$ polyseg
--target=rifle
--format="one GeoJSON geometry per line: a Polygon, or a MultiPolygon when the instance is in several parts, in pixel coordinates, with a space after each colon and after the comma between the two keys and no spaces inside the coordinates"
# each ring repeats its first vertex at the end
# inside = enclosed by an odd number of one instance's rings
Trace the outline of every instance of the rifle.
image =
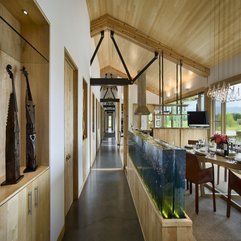
{"type": "Polygon", "coordinates": [[[26,120],[26,167],[24,171],[25,172],[31,172],[36,170],[37,168],[36,153],[36,140],[35,119],[35,106],[33,101],[29,83],[28,74],[25,67],[23,66],[21,70],[24,76],[25,76],[27,88],[26,91],[25,100],[26,120]]]}
{"type": "Polygon", "coordinates": [[[6,140],[5,151],[6,173],[6,180],[0,185],[8,185],[17,183],[23,176],[24,175],[20,175],[19,151],[19,145],[20,141],[19,132],[18,111],[17,101],[15,88],[14,77],[12,71],[11,72],[12,66],[7,64],[6,69],[12,82],[12,92],[10,95],[8,110],[7,122],[6,129],[6,140]]]}

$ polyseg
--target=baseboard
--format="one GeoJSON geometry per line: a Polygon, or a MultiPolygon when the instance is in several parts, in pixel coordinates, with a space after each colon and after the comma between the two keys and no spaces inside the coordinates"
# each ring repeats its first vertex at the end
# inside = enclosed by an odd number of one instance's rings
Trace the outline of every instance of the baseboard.
{"type": "Polygon", "coordinates": [[[63,225],[62,229],[58,237],[57,241],[62,241],[63,237],[64,237],[65,229],[65,225],[63,225]]]}
{"type": "Polygon", "coordinates": [[[87,174],[85,179],[84,180],[83,185],[82,185],[78,195],[78,199],[79,198],[82,192],[88,178],[90,173],[90,168],[88,171],[88,174],[87,174]]]}

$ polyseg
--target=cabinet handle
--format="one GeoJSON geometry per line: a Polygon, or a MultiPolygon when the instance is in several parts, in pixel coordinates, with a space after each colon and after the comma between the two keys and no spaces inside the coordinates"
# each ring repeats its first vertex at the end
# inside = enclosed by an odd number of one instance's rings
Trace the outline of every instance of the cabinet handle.
{"type": "Polygon", "coordinates": [[[35,202],[35,207],[39,206],[38,205],[39,199],[39,194],[38,187],[36,187],[34,188],[35,198],[34,196],[35,202]]]}
{"type": "Polygon", "coordinates": [[[31,215],[32,213],[32,191],[28,192],[28,214],[31,215]]]}

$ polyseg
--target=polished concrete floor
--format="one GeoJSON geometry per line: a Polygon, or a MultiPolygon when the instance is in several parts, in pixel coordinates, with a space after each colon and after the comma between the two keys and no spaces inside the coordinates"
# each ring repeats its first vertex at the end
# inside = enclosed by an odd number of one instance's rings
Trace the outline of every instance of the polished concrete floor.
{"type": "Polygon", "coordinates": [[[116,144],[115,140],[114,136],[115,137],[114,133],[107,133],[102,141],[101,147],[98,152],[97,154],[95,164],[94,162],[93,168],[122,168],[121,158],[120,157],[119,152],[119,148],[116,144]]]}
{"type": "MultiPolygon", "coordinates": [[[[64,241],[73,241],[77,240],[82,241],[144,241],[139,223],[128,185],[124,172],[121,170],[101,170],[92,170],[80,197],[77,201],[74,202],[66,218],[64,241]]],[[[121,163],[118,150],[115,144],[114,139],[110,137],[103,140],[100,150],[97,154],[95,166],[101,168],[112,168],[121,167],[121,163]]]]}

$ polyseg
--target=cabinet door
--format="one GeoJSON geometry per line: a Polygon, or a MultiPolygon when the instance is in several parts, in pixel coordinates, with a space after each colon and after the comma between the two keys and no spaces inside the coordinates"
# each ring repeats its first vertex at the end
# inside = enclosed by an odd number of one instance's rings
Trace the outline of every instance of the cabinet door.
{"type": "Polygon", "coordinates": [[[27,194],[27,189],[25,188],[22,190],[8,201],[0,207],[0,240],[3,241],[20,241],[24,240],[29,241],[31,237],[31,234],[29,238],[29,236],[27,231],[29,223],[31,226],[31,217],[26,215],[28,210],[27,205],[27,200],[26,198],[27,194]]]}
{"type": "Polygon", "coordinates": [[[50,204],[49,183],[49,171],[47,171],[44,173],[34,181],[32,186],[33,196],[33,203],[32,226],[33,224],[32,231],[32,240],[35,241],[48,241],[50,238],[50,204]]]}

